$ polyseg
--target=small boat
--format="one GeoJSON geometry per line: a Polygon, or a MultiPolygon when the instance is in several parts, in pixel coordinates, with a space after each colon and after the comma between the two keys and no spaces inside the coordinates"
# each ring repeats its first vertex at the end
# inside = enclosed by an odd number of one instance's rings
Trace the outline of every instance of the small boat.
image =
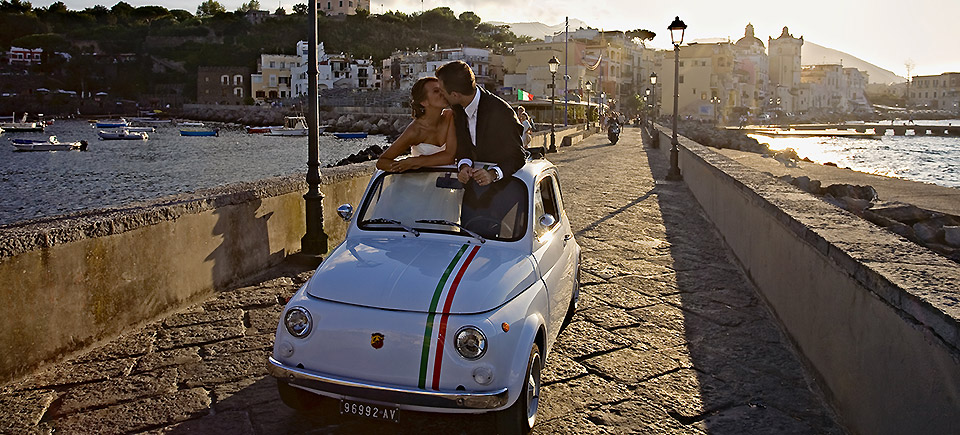
{"type": "Polygon", "coordinates": [[[131,120],[132,122],[148,124],[164,124],[174,122],[170,119],[160,119],[145,117],[141,117],[137,118],[132,118],[131,120]]]}
{"type": "Polygon", "coordinates": [[[333,133],[334,136],[339,139],[359,139],[366,138],[369,134],[365,132],[343,132],[341,133],[333,133]]]}
{"type": "Polygon", "coordinates": [[[27,122],[27,113],[24,113],[20,122],[15,121],[16,117],[15,112],[11,118],[11,122],[6,122],[0,123],[0,128],[8,132],[43,132],[46,124],[42,122],[27,122]]]}
{"type": "Polygon", "coordinates": [[[14,151],[60,151],[75,150],[86,151],[88,144],[85,140],[74,142],[59,142],[56,136],[51,136],[45,140],[21,139],[11,139],[12,145],[17,149],[14,151]]]}
{"type": "Polygon", "coordinates": [[[125,129],[114,131],[99,131],[98,134],[101,140],[147,140],[149,135],[145,132],[133,132],[125,129]]]}
{"type": "Polygon", "coordinates": [[[246,130],[248,134],[253,134],[268,133],[275,129],[283,128],[280,126],[267,126],[263,127],[245,126],[246,130]]]}
{"type": "Polygon", "coordinates": [[[155,132],[157,128],[153,127],[137,127],[129,126],[131,127],[126,127],[126,130],[130,132],[155,132]]]}
{"type": "Polygon", "coordinates": [[[190,121],[182,121],[177,123],[178,126],[189,127],[203,127],[206,125],[202,122],[190,121]]]}
{"type": "MultiPolygon", "coordinates": [[[[305,122],[305,118],[301,116],[289,116],[284,118],[284,125],[278,128],[272,129],[268,132],[264,133],[265,136],[308,136],[309,130],[305,122]]],[[[321,126],[319,131],[321,131],[327,126],[321,126]]]]}
{"type": "Polygon", "coordinates": [[[95,124],[95,128],[125,128],[128,126],[128,122],[125,119],[121,118],[117,120],[98,120],[95,124]]]}
{"type": "Polygon", "coordinates": [[[180,136],[206,137],[219,136],[219,129],[213,128],[215,129],[200,129],[180,129],[180,136]]]}

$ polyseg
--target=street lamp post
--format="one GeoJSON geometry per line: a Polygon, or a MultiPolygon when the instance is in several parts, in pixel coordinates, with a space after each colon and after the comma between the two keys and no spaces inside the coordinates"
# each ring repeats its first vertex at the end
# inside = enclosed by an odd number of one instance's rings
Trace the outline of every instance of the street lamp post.
{"type": "Polygon", "coordinates": [[[672,181],[677,181],[682,180],[682,175],[680,171],[678,163],[679,145],[677,129],[678,123],[679,76],[679,57],[680,49],[685,31],[687,27],[677,16],[675,19],[668,27],[671,33],[671,39],[674,46],[675,62],[674,92],[673,113],[673,126],[670,155],[670,169],[665,179],[672,181]]]}
{"type": "Polygon", "coordinates": [[[551,74],[551,134],[550,145],[551,151],[556,151],[555,136],[555,78],[559,65],[559,61],[555,55],[548,62],[548,67],[551,74]]]}
{"type": "MultiPolygon", "coordinates": [[[[655,72],[651,72],[650,78],[651,88],[651,98],[652,118],[650,123],[650,127],[651,135],[654,134],[654,127],[658,113],[657,113],[656,86],[657,80],[657,76],[655,72]]],[[[654,139],[653,143],[654,147],[659,148],[659,141],[654,139]]]]}
{"type": "Polygon", "coordinates": [[[715,120],[715,124],[719,125],[720,121],[719,113],[718,111],[718,107],[721,101],[719,97],[715,96],[713,98],[712,96],[710,102],[713,103],[714,109],[715,120]]]}
{"type": "Polygon", "coordinates": [[[652,135],[652,120],[651,89],[647,87],[644,92],[645,95],[643,99],[644,101],[644,110],[646,113],[646,123],[645,127],[649,127],[649,131],[650,131],[652,135]]]}
{"type": "Polygon", "coordinates": [[[327,251],[327,237],[322,228],[322,204],[323,196],[319,189],[320,178],[319,165],[319,113],[318,78],[319,74],[317,54],[317,9],[316,2],[310,2],[309,10],[309,19],[310,27],[308,39],[309,43],[308,56],[308,123],[308,156],[306,180],[308,184],[308,192],[304,195],[305,203],[306,232],[301,239],[301,254],[314,257],[319,256],[327,251]]]}
{"type": "Polygon", "coordinates": [[[591,99],[590,95],[592,87],[592,83],[588,80],[585,84],[585,89],[587,93],[587,101],[586,116],[588,125],[588,129],[592,129],[592,123],[589,115],[590,109],[591,99]]]}

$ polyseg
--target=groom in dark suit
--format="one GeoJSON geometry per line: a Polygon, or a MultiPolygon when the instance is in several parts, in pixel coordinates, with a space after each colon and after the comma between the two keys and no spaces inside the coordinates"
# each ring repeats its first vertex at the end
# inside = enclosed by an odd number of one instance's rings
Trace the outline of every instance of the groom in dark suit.
{"type": "Polygon", "coordinates": [[[514,111],[505,101],[477,86],[474,74],[468,64],[461,61],[453,61],[442,66],[436,72],[442,94],[453,107],[457,141],[456,164],[459,169],[458,180],[466,186],[460,218],[464,225],[486,237],[499,237],[512,239],[522,227],[516,224],[525,218],[526,207],[521,199],[527,196],[520,184],[508,182],[511,176],[525,164],[526,152],[523,146],[521,136],[523,129],[514,111]]]}
{"type": "Polygon", "coordinates": [[[453,107],[457,139],[456,164],[461,169],[458,177],[464,185],[472,178],[482,187],[511,176],[515,172],[524,165],[525,157],[521,136],[523,128],[514,111],[506,102],[476,85],[475,76],[468,64],[461,61],[453,61],[442,66],[436,71],[442,94],[453,107]],[[473,167],[476,162],[491,163],[495,165],[486,169],[473,167]]]}

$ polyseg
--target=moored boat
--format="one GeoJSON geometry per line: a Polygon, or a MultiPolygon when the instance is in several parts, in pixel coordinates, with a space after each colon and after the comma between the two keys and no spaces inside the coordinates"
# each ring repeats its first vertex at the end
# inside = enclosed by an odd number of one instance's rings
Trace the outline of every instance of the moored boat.
{"type": "Polygon", "coordinates": [[[275,129],[283,128],[280,126],[265,126],[261,127],[249,126],[245,126],[246,130],[248,134],[255,134],[268,133],[275,129]]]}
{"type": "Polygon", "coordinates": [[[11,139],[12,145],[17,149],[14,151],[58,151],[75,150],[86,151],[88,144],[85,140],[73,142],[59,142],[56,136],[51,136],[45,140],[23,139],[11,139]]]}
{"type": "MultiPolygon", "coordinates": [[[[267,136],[308,136],[309,130],[305,122],[305,118],[301,116],[289,116],[284,118],[284,126],[273,129],[272,130],[263,134],[267,136]]],[[[320,126],[319,132],[321,133],[326,126],[320,126]]]]}
{"type": "Polygon", "coordinates": [[[341,132],[339,133],[333,133],[334,136],[339,139],[357,139],[366,138],[369,134],[365,132],[341,132]]]}
{"type": "Polygon", "coordinates": [[[205,128],[207,129],[197,128],[193,128],[189,129],[180,129],[180,136],[208,137],[219,136],[219,129],[213,128],[215,129],[205,128]]]}
{"type": "Polygon", "coordinates": [[[130,132],[146,132],[148,133],[157,131],[155,127],[136,127],[130,126],[132,127],[126,127],[126,130],[130,132]]]}
{"type": "Polygon", "coordinates": [[[12,132],[43,132],[45,127],[45,122],[27,122],[27,113],[24,113],[20,122],[15,122],[16,115],[15,113],[10,118],[12,122],[4,122],[0,123],[0,127],[3,131],[12,132]]]}
{"type": "Polygon", "coordinates": [[[125,128],[129,126],[128,122],[123,118],[116,120],[98,120],[95,124],[95,128],[125,128]]]}
{"type": "Polygon", "coordinates": [[[125,129],[114,131],[99,131],[98,134],[101,140],[147,140],[149,135],[145,132],[133,132],[125,129]]]}

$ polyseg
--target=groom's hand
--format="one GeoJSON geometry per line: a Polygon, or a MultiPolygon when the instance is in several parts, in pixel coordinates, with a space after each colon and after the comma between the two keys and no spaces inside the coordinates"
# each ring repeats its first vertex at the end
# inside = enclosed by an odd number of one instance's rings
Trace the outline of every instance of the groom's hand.
{"type": "Polygon", "coordinates": [[[473,169],[473,177],[480,186],[485,186],[491,184],[493,181],[494,177],[492,174],[492,170],[482,169],[473,169]]]}
{"type": "Polygon", "coordinates": [[[458,180],[462,184],[467,184],[473,176],[473,170],[470,166],[466,165],[462,165],[458,174],[458,180]]]}

